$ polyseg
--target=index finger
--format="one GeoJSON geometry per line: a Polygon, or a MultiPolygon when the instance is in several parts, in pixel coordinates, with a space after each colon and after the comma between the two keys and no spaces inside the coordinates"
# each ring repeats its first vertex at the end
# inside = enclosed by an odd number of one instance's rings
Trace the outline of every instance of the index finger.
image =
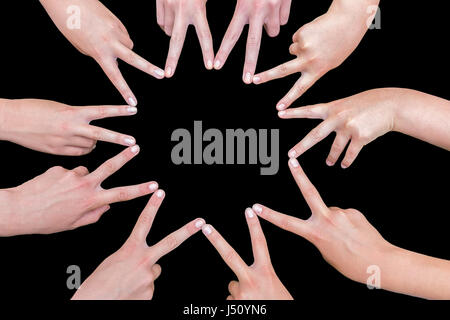
{"type": "Polygon", "coordinates": [[[319,193],[315,187],[310,181],[304,172],[296,158],[289,159],[289,166],[292,174],[301,192],[305,199],[313,214],[320,213],[326,215],[328,211],[328,207],[326,205],[323,201],[319,193]]]}
{"type": "Polygon", "coordinates": [[[240,280],[245,280],[247,277],[248,267],[247,265],[238,254],[227,242],[220,234],[219,232],[214,229],[211,225],[204,225],[202,229],[203,233],[212,244],[225,262],[227,264],[240,280]]]}
{"type": "Polygon", "coordinates": [[[157,67],[128,48],[121,44],[118,44],[115,49],[117,57],[136,68],[158,79],[164,78],[164,71],[158,67],[157,67]]]}
{"type": "Polygon", "coordinates": [[[232,19],[228,28],[225,34],[218,52],[216,56],[214,64],[214,68],[217,70],[221,69],[225,63],[230,53],[234,47],[236,43],[240,37],[246,23],[246,17],[237,8],[232,19]]]}
{"type": "Polygon", "coordinates": [[[266,239],[263,232],[258,218],[254,211],[250,208],[247,208],[245,212],[246,216],[252,243],[252,247],[255,261],[257,263],[266,263],[270,264],[270,256],[268,248],[266,239]]]}
{"type": "Polygon", "coordinates": [[[298,57],[294,59],[264,72],[258,74],[254,76],[253,81],[254,84],[259,84],[267,82],[276,79],[282,78],[292,74],[297,73],[302,71],[303,65],[298,57]]]}
{"type": "Polygon", "coordinates": [[[133,158],[138,154],[140,149],[138,145],[133,146],[128,148],[123,151],[119,154],[112,158],[108,160],[99,167],[93,172],[88,176],[100,184],[102,182],[107,178],[116,172],[121,168],[129,161],[133,158]]]}
{"type": "Polygon", "coordinates": [[[126,135],[119,133],[106,129],[99,127],[91,125],[85,125],[77,128],[77,135],[91,139],[97,141],[102,141],[127,146],[131,146],[135,145],[136,141],[132,136],[126,135]]]}
{"type": "Polygon", "coordinates": [[[184,43],[188,26],[181,17],[176,17],[174,27],[172,34],[169,47],[169,51],[166,63],[165,72],[167,77],[172,77],[175,72],[178,62],[184,43]]]}
{"type": "Polygon", "coordinates": [[[193,235],[200,231],[205,222],[202,218],[197,218],[176,231],[172,233],[160,241],[156,244],[150,247],[150,254],[155,264],[161,257],[162,257],[179,247],[182,243],[188,239],[193,235]]]}
{"type": "Polygon", "coordinates": [[[165,195],[162,190],[159,190],[153,194],[138,219],[131,233],[130,238],[134,239],[138,242],[145,242],[148,234],[152,226],[155,217],[160,207],[165,195]]]}
{"type": "Polygon", "coordinates": [[[261,42],[263,24],[263,20],[259,18],[254,18],[250,23],[248,36],[247,41],[246,50],[246,54],[244,67],[243,80],[246,84],[252,83],[254,74],[255,73],[261,42]]]}

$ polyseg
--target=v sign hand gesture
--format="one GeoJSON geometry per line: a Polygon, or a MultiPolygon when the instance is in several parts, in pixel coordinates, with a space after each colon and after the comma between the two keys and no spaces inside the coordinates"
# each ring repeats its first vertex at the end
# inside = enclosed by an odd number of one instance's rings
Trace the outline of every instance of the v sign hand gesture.
{"type": "Polygon", "coordinates": [[[203,226],[203,232],[219,253],[225,262],[232,270],[236,275],[239,281],[231,281],[228,286],[230,294],[226,300],[292,300],[293,298],[281,282],[273,269],[265,237],[261,227],[257,216],[252,209],[248,208],[245,213],[251,237],[254,259],[254,263],[249,267],[238,254],[214,228],[210,225],[203,226]]]}
{"type": "Polygon", "coordinates": [[[144,72],[156,78],[160,79],[164,78],[164,71],[149,62],[133,52],[133,42],[125,27],[120,20],[99,1],[91,0],[40,0],[50,17],[61,32],[80,52],[93,58],[100,66],[110,80],[126,101],[131,106],[136,106],[137,102],[136,98],[123,77],[118,67],[117,60],[118,58],[144,72]],[[69,27],[67,22],[71,13],[71,8],[79,11],[78,14],[80,21],[79,27],[69,27]]]}
{"type": "Polygon", "coordinates": [[[155,291],[154,281],[161,275],[161,266],[156,264],[160,258],[174,250],[181,244],[201,229],[204,224],[204,219],[196,219],[166,237],[153,246],[148,246],[146,239],[165,194],[163,190],[158,190],[150,199],[146,207],[141,214],[130,236],[121,248],[102,262],[99,266],[82,284],[73,297],[74,300],[151,300],[155,291]]]}

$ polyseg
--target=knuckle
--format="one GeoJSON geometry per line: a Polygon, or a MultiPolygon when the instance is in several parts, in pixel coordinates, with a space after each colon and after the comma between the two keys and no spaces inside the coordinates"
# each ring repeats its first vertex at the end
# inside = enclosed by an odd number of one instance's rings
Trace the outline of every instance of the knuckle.
{"type": "Polygon", "coordinates": [[[232,250],[227,250],[229,251],[225,252],[224,256],[224,260],[228,262],[230,262],[234,260],[235,258],[235,252],[232,250]]]}
{"type": "Polygon", "coordinates": [[[112,161],[109,161],[104,164],[104,169],[107,174],[111,174],[115,172],[116,171],[116,167],[112,161]]]}
{"type": "Polygon", "coordinates": [[[259,39],[258,36],[257,36],[253,34],[249,34],[247,41],[247,43],[248,47],[252,48],[257,47],[259,43],[259,39]]]}
{"type": "Polygon", "coordinates": [[[290,230],[292,226],[292,224],[290,220],[285,217],[284,217],[280,219],[280,227],[285,230],[290,230]]]}
{"type": "Polygon", "coordinates": [[[169,235],[164,241],[164,245],[168,250],[172,250],[176,248],[178,245],[179,244],[177,238],[175,236],[171,235],[169,235]]]}
{"type": "Polygon", "coordinates": [[[130,196],[128,191],[126,190],[120,190],[117,195],[117,199],[120,201],[124,201],[128,200],[130,196]]]}

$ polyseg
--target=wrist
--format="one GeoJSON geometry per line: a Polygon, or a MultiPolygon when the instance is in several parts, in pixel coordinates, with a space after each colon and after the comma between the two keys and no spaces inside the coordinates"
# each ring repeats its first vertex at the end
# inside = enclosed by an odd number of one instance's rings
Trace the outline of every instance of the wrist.
{"type": "Polygon", "coordinates": [[[18,217],[18,212],[15,208],[15,201],[17,189],[15,187],[10,189],[4,189],[0,190],[0,237],[12,236],[20,234],[20,223],[18,217]]]}

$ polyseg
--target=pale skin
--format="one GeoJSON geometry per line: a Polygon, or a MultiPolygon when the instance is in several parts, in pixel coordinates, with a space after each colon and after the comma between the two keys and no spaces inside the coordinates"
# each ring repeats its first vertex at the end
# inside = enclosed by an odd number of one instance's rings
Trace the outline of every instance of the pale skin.
{"type": "Polygon", "coordinates": [[[277,104],[277,110],[284,110],[300,97],[323,76],[329,71],[341,65],[357,47],[367,31],[375,12],[369,9],[379,4],[379,0],[334,0],[328,12],[300,28],[293,36],[293,42],[288,51],[297,58],[274,68],[256,75],[252,78],[254,84],[260,84],[296,73],[301,73],[300,77],[291,89],[277,104]]]}
{"type": "Polygon", "coordinates": [[[279,117],[286,119],[300,118],[317,119],[324,120],[288,152],[290,158],[299,156],[334,132],[336,136],[327,159],[326,163],[331,166],[335,164],[348,144],[347,150],[341,164],[341,168],[348,168],[355,160],[363,147],[388,132],[399,132],[427,142],[450,151],[450,101],[414,90],[397,88],[384,88],[366,91],[347,98],[331,102],[279,111],[279,117]]]}
{"type": "Polygon", "coordinates": [[[100,66],[112,83],[130,106],[137,106],[137,100],[121,73],[118,67],[117,58],[152,76],[158,79],[164,78],[164,71],[157,67],[138,55],[132,50],[134,45],[125,27],[119,19],[98,0],[39,0],[61,33],[82,53],[93,58],[100,66]],[[78,29],[73,22],[72,16],[77,14],[79,9],[80,25],[78,29]]]}
{"type": "Polygon", "coordinates": [[[214,68],[218,70],[222,68],[242,33],[245,25],[249,25],[243,74],[242,78],[244,83],[248,84],[252,83],[256,68],[260,49],[263,27],[269,36],[274,37],[278,35],[280,31],[280,26],[285,25],[288,21],[290,13],[291,4],[291,0],[237,0],[236,8],[232,19],[216,55],[214,63],[214,68]]]}
{"type": "Polygon", "coordinates": [[[86,167],[78,167],[72,170],[68,170],[61,167],[53,167],[41,175],[15,188],[0,190],[0,236],[9,236],[29,234],[49,234],[74,229],[97,222],[105,212],[109,210],[112,203],[127,201],[150,194],[159,188],[157,183],[152,181],[136,185],[126,186],[109,189],[102,188],[103,181],[116,172],[139,153],[139,147],[135,145],[126,149],[116,156],[107,161],[90,174],[86,167]]]}
{"type": "Polygon", "coordinates": [[[165,196],[164,190],[158,190],[150,199],[146,207],[141,214],[131,234],[122,247],[116,252],[103,261],[91,275],[85,280],[72,298],[74,300],[149,300],[153,298],[155,287],[154,283],[161,273],[161,266],[157,263],[159,259],[174,250],[185,241],[200,230],[205,223],[203,219],[197,218],[166,237],[154,245],[148,246],[146,239],[151,228],[157,212],[165,196]]]}
{"type": "Polygon", "coordinates": [[[266,240],[257,216],[251,208],[248,208],[245,213],[251,237],[252,246],[254,257],[254,263],[249,267],[238,254],[217,231],[210,225],[204,225],[202,229],[203,233],[212,244],[226,263],[237,276],[238,281],[231,281],[228,286],[229,294],[226,300],[292,300],[293,298],[277,276],[271,262],[266,240]]]}
{"type": "Polygon", "coordinates": [[[213,67],[214,55],[213,46],[213,42],[207,18],[206,9],[206,4],[207,0],[156,0],[157,10],[157,23],[167,35],[171,37],[169,50],[165,70],[165,76],[169,78],[173,76],[177,67],[179,58],[182,50],[189,25],[194,25],[202,50],[205,67],[210,71],[213,67]]]}
{"type": "Polygon", "coordinates": [[[136,107],[125,106],[97,106],[75,107],[52,101],[33,99],[10,100],[0,99],[0,140],[9,141],[34,150],[57,155],[74,156],[86,155],[92,151],[98,141],[102,141],[127,146],[133,146],[136,142],[134,137],[91,125],[91,121],[112,117],[129,116],[136,114],[136,107]]]}
{"type": "Polygon", "coordinates": [[[289,164],[291,172],[312,212],[311,218],[305,220],[283,214],[259,204],[253,205],[253,210],[262,218],[285,230],[289,231],[302,237],[314,244],[321,253],[325,260],[345,276],[355,281],[366,284],[371,273],[368,272],[370,266],[377,266],[380,271],[380,284],[382,289],[423,298],[434,299],[450,299],[450,261],[427,256],[406,250],[395,246],[386,241],[358,210],[352,209],[343,209],[326,206],[317,190],[307,177],[296,159],[290,159],[289,164]]]}

